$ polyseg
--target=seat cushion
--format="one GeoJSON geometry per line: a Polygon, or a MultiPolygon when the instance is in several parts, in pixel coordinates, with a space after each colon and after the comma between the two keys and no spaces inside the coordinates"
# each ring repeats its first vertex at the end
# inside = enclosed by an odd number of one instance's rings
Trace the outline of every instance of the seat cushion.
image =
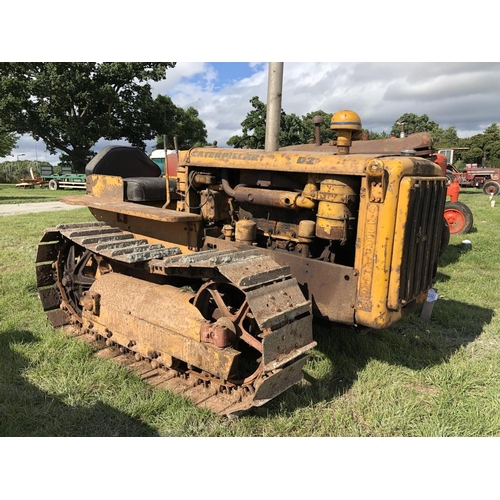
{"type": "Polygon", "coordinates": [[[161,174],[161,168],[153,162],[143,151],[136,147],[112,145],[106,147],[97,154],[87,165],[85,169],[85,174],[90,175],[94,174],[120,176],[121,177],[159,177],[161,174]]]}
{"type": "Polygon", "coordinates": [[[124,179],[126,200],[134,202],[166,202],[166,178],[162,177],[131,177],[124,179]]]}

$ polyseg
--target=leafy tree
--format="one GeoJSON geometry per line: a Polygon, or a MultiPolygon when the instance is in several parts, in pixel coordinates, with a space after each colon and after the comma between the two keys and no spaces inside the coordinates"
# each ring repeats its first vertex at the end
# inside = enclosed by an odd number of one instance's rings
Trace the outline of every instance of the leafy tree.
{"type": "Polygon", "coordinates": [[[150,81],[159,81],[165,78],[167,69],[175,67],[175,63],[133,63],[118,62],[100,63],[87,62],[69,63],[50,62],[46,63],[0,63],[0,116],[8,133],[29,134],[36,140],[43,139],[50,153],[62,152],[60,160],[70,162],[78,172],[83,172],[86,164],[92,156],[91,148],[100,139],[112,140],[127,139],[132,145],[145,149],[145,141],[168,131],[159,129],[158,101],[152,99],[150,81]]]}
{"type": "Polygon", "coordinates": [[[439,127],[434,130],[432,135],[434,142],[434,146],[436,149],[443,148],[448,148],[461,147],[463,140],[458,137],[457,132],[455,127],[449,127],[448,129],[444,130],[439,127]]]}
{"type": "Polygon", "coordinates": [[[486,159],[487,166],[496,165],[500,166],[500,130],[497,124],[493,123],[486,129],[484,133],[485,137],[484,148],[484,156],[486,159]]]}
{"type": "MultiPolygon", "coordinates": [[[[325,112],[320,110],[313,112],[301,117],[295,114],[286,114],[283,110],[281,111],[279,145],[282,147],[292,145],[304,144],[315,140],[315,127],[312,122],[312,118],[317,115],[323,117],[323,122],[320,127],[321,138],[323,142],[328,142],[333,136],[330,126],[331,114],[325,112]]],[[[227,142],[228,145],[232,145],[236,147],[243,147],[247,145],[251,148],[260,149],[265,148],[266,122],[267,106],[255,95],[250,101],[254,109],[249,112],[241,124],[242,126],[242,134],[231,137],[227,142]]]]}
{"type": "Polygon", "coordinates": [[[236,147],[242,147],[246,145],[255,149],[263,149],[265,146],[265,139],[266,119],[267,107],[256,95],[249,101],[254,109],[249,112],[246,117],[241,123],[242,127],[242,135],[236,135],[231,137],[227,142],[228,145],[232,145],[236,147]]]}
{"type": "Polygon", "coordinates": [[[380,139],[386,139],[391,137],[388,133],[384,131],[382,132],[381,133],[367,130],[369,139],[371,140],[380,139]]]}
{"type": "MultiPolygon", "coordinates": [[[[168,143],[167,144],[168,149],[174,149],[174,137],[177,137],[177,145],[179,149],[187,149],[197,146],[206,146],[207,132],[205,124],[199,117],[198,111],[194,107],[189,107],[185,110],[175,105],[168,96],[159,95],[156,99],[156,103],[159,111],[156,125],[158,130],[163,130],[167,136],[168,143]]],[[[164,149],[163,136],[157,136],[157,140],[156,149],[164,149]]]]}
{"type": "Polygon", "coordinates": [[[469,150],[462,152],[461,158],[467,163],[476,163],[481,166],[484,162],[486,166],[495,166],[500,167],[500,130],[497,124],[493,123],[487,128],[483,134],[478,134],[473,136],[466,141],[466,144],[469,148],[469,150]]]}
{"type": "Polygon", "coordinates": [[[15,146],[19,137],[13,133],[10,133],[2,130],[2,127],[0,123],[0,157],[4,157],[10,155],[15,146]]]}
{"type": "Polygon", "coordinates": [[[307,128],[303,119],[292,113],[288,115],[282,111],[281,116],[280,125],[279,146],[302,144],[307,141],[303,140],[307,135],[307,128]]]}
{"type": "Polygon", "coordinates": [[[403,126],[406,135],[419,132],[430,132],[432,137],[433,133],[438,132],[439,126],[436,122],[430,120],[427,114],[419,116],[413,113],[406,113],[399,117],[394,124],[391,130],[390,134],[400,138],[401,128],[403,126]]]}
{"type": "Polygon", "coordinates": [[[323,120],[320,126],[320,137],[322,143],[327,143],[334,138],[335,134],[330,128],[330,124],[333,113],[328,113],[321,110],[310,112],[303,116],[302,117],[305,130],[301,142],[297,144],[304,144],[315,141],[315,126],[312,121],[315,116],[319,116],[323,120]]]}

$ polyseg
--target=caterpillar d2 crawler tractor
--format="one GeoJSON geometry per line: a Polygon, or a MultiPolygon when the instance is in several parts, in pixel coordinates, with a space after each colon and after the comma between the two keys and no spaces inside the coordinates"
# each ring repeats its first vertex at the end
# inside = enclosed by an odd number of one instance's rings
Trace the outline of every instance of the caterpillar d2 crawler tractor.
{"type": "Polygon", "coordinates": [[[87,195],[64,198],[67,203],[87,206],[97,221],[93,223],[63,224],[45,231],[37,252],[37,276],[40,298],[49,319],[55,327],[66,325],[84,339],[101,346],[100,355],[112,357],[136,370],[142,378],[164,389],[182,393],[196,404],[221,415],[237,414],[263,404],[301,380],[308,352],[317,345],[313,337],[313,318],[355,327],[386,328],[425,300],[435,275],[443,230],[446,179],[436,164],[421,157],[378,153],[351,153],[351,137],[362,126],[356,113],[343,111],[332,116],[332,127],[338,131],[337,145],[325,151],[302,149],[266,151],[245,149],[197,148],[180,152],[176,179],[160,177],[159,168],[137,148],[107,147],[87,165],[87,195]]]}

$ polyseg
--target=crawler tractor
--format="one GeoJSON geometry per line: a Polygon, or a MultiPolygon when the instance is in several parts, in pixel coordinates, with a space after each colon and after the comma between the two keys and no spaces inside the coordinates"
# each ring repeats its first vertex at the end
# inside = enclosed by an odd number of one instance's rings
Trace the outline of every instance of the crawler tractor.
{"type": "Polygon", "coordinates": [[[159,168],[138,149],[120,146],[108,146],[87,165],[87,195],[64,198],[67,203],[86,206],[97,220],[93,223],[63,224],[45,231],[37,253],[37,279],[42,305],[54,327],[62,326],[102,349],[98,354],[112,357],[128,366],[153,385],[183,394],[197,405],[221,415],[238,414],[264,404],[301,380],[309,351],[314,348],[313,319],[365,329],[384,329],[423,303],[434,280],[443,232],[446,180],[437,164],[421,157],[398,154],[351,152],[352,138],[362,129],[358,114],[346,110],[333,115],[331,126],[339,135],[335,146],[273,150],[197,148],[179,152],[177,178],[161,178],[159,168]]]}

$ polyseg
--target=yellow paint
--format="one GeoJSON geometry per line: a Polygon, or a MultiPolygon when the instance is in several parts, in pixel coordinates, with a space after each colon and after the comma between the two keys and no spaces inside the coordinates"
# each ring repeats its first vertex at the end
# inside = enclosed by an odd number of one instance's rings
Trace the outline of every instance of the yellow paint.
{"type": "Polygon", "coordinates": [[[400,267],[403,248],[403,222],[407,217],[409,187],[421,177],[433,176],[441,177],[439,166],[433,170],[431,162],[423,161],[415,165],[413,160],[404,157],[380,159],[385,176],[384,192],[381,197],[383,201],[378,201],[379,196],[373,196],[368,185],[368,178],[363,178],[359,211],[355,269],[359,273],[358,286],[358,300],[356,306],[356,321],[361,324],[378,328],[387,327],[402,317],[402,305],[398,303],[395,296],[399,287],[400,267]],[[391,287],[388,286],[392,276],[391,287]]]}
{"type": "Polygon", "coordinates": [[[261,150],[241,150],[214,148],[195,148],[188,151],[180,152],[179,165],[188,166],[250,170],[269,170],[291,172],[302,172],[314,174],[349,175],[364,175],[366,162],[378,155],[343,155],[337,156],[330,153],[316,152],[282,152],[266,153],[261,150]]]}
{"type": "Polygon", "coordinates": [[[87,192],[95,197],[102,197],[112,201],[124,201],[124,181],[122,177],[117,176],[92,174],[87,177],[87,192]]]}

